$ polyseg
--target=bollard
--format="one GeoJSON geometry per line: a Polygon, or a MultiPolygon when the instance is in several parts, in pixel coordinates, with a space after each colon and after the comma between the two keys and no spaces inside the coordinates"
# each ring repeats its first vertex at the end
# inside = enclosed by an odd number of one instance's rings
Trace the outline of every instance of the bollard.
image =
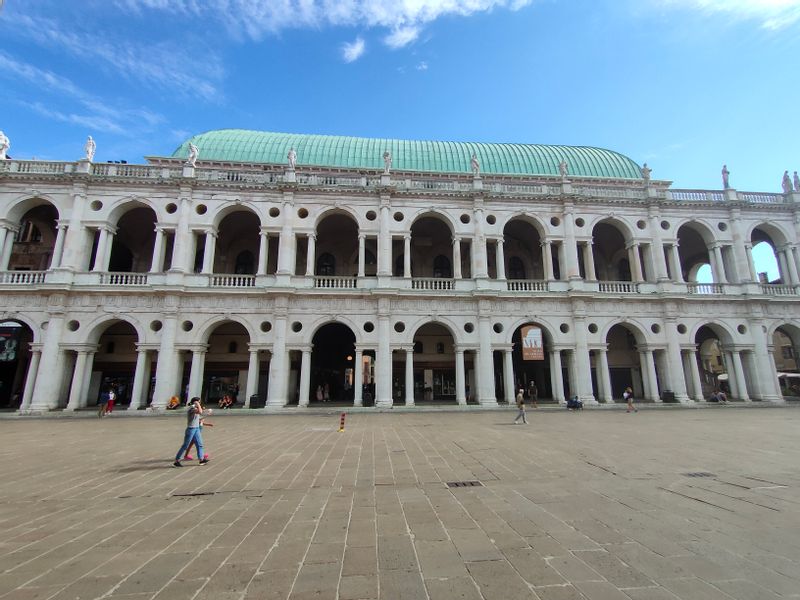
{"type": "Polygon", "coordinates": [[[344,413],[341,413],[340,421],[339,432],[343,432],[345,427],[345,423],[346,413],[342,412],[344,413]]]}

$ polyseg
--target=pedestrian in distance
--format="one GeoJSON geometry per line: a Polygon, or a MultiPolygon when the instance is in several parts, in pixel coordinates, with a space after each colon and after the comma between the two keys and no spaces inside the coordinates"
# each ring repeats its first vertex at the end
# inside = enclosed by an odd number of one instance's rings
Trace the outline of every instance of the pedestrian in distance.
{"type": "Polygon", "coordinates": [[[200,430],[200,420],[203,415],[209,413],[203,409],[199,397],[193,397],[190,401],[187,411],[187,426],[185,430],[183,443],[179,450],[176,454],[173,466],[182,468],[181,459],[192,443],[196,443],[198,457],[203,456],[197,463],[203,465],[208,463],[210,459],[205,458],[202,437],[200,430]]]}
{"type": "MultiPolygon", "coordinates": [[[[182,460],[193,460],[193,456],[191,454],[192,444],[195,448],[195,450],[199,459],[203,459],[207,460],[210,458],[208,453],[200,454],[200,450],[197,445],[197,437],[187,449],[182,460]]],[[[210,416],[212,413],[212,409],[208,408],[203,411],[203,416],[200,417],[199,424],[200,434],[205,427],[213,427],[213,423],[206,421],[206,416],[210,416]]]]}
{"type": "Polygon", "coordinates": [[[638,409],[635,408],[633,404],[633,393],[631,387],[627,387],[623,393],[623,397],[627,403],[627,408],[626,412],[629,413],[632,411],[634,412],[638,412],[638,409]]]}
{"type": "Polygon", "coordinates": [[[533,379],[530,380],[528,392],[530,400],[534,408],[538,408],[538,389],[533,379]]]}
{"type": "Polygon", "coordinates": [[[109,387],[107,399],[108,398],[106,405],[105,414],[111,414],[113,411],[115,401],[117,397],[115,388],[113,385],[109,387]]]}
{"type": "Polygon", "coordinates": [[[514,421],[516,425],[521,417],[523,423],[527,425],[527,421],[526,416],[524,398],[524,391],[521,387],[517,394],[516,399],[516,403],[518,410],[517,416],[514,421]]]}
{"type": "Polygon", "coordinates": [[[100,394],[97,405],[98,409],[97,414],[98,414],[98,418],[102,418],[106,413],[108,400],[108,393],[107,391],[100,394]]]}

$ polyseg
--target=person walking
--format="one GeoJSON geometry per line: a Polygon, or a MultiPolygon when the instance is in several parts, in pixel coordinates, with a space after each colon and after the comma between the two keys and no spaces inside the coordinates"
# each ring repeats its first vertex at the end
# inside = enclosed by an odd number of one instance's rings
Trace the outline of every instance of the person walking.
{"type": "Polygon", "coordinates": [[[529,384],[529,389],[528,391],[530,400],[534,408],[538,408],[538,389],[533,379],[532,378],[529,384]]]}
{"type": "Polygon", "coordinates": [[[98,418],[102,418],[106,413],[109,393],[107,392],[103,392],[98,399],[97,405],[98,409],[97,414],[98,414],[98,418]]]}
{"type": "Polygon", "coordinates": [[[631,387],[627,387],[623,393],[623,397],[627,403],[627,408],[626,412],[629,413],[632,411],[634,412],[638,412],[638,409],[635,408],[633,404],[633,393],[631,387]]]}
{"type": "Polygon", "coordinates": [[[115,388],[113,385],[109,388],[107,397],[108,399],[106,405],[105,414],[111,414],[113,411],[115,401],[117,397],[115,388]]]}
{"type": "Polygon", "coordinates": [[[182,468],[181,459],[193,442],[196,442],[197,455],[203,457],[197,464],[204,465],[208,463],[209,459],[205,457],[201,432],[200,431],[200,420],[204,413],[199,397],[193,397],[191,400],[187,410],[187,426],[185,430],[184,439],[183,443],[179,450],[176,454],[173,466],[182,468]]]}
{"type": "Polygon", "coordinates": [[[523,424],[528,424],[527,422],[525,409],[524,396],[524,390],[520,388],[517,394],[516,399],[516,403],[518,410],[517,416],[514,421],[516,425],[521,417],[523,424]]]}

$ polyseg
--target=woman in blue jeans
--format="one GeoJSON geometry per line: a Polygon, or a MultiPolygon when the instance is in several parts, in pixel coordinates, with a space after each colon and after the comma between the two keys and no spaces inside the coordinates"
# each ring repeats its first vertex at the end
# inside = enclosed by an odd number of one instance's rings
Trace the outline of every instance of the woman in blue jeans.
{"type": "Polygon", "coordinates": [[[173,466],[178,467],[183,467],[180,461],[186,451],[193,442],[197,444],[198,457],[203,457],[197,464],[204,465],[208,463],[209,459],[205,457],[200,427],[200,418],[205,414],[210,413],[210,410],[205,413],[198,397],[193,397],[189,404],[187,414],[187,424],[183,444],[177,453],[174,461],[173,466]]]}

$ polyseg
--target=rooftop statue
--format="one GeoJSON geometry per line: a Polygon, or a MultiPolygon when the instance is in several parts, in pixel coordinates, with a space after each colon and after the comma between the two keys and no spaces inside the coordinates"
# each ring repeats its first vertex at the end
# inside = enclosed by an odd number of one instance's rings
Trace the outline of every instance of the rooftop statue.
{"type": "Polygon", "coordinates": [[[728,189],[730,188],[729,177],[730,173],[726,165],[723,165],[722,171],[721,172],[722,176],[723,186],[724,189],[728,189]]]}
{"type": "Polygon", "coordinates": [[[793,179],[794,181],[794,188],[795,192],[800,192],[800,177],[798,177],[798,175],[797,171],[794,171],[793,179]]]}
{"type": "Polygon", "coordinates": [[[788,194],[792,192],[792,182],[788,172],[788,169],[784,173],[782,180],[782,188],[784,194],[788,194]]]}
{"type": "Polygon", "coordinates": [[[188,155],[186,163],[188,165],[194,167],[196,163],[199,153],[198,147],[191,142],[189,142],[188,147],[188,155]]]}
{"type": "Polygon", "coordinates": [[[10,142],[8,137],[0,130],[0,159],[6,159],[7,157],[6,155],[7,151],[10,147],[10,142]]]}
{"type": "Polygon", "coordinates": [[[645,182],[649,182],[651,178],[651,175],[652,169],[648,167],[647,163],[644,163],[642,169],[641,168],[642,176],[642,177],[645,182]]]}
{"type": "Polygon", "coordinates": [[[562,179],[566,179],[568,176],[569,172],[569,168],[568,164],[566,160],[562,159],[558,166],[560,175],[562,179]]]}
{"type": "Polygon", "coordinates": [[[287,156],[288,166],[290,170],[294,170],[296,165],[297,154],[293,147],[290,147],[287,156]]]}
{"type": "Polygon", "coordinates": [[[382,155],[384,163],[384,174],[389,175],[392,164],[392,155],[387,149],[382,155]]]}
{"type": "Polygon", "coordinates": [[[480,164],[477,157],[474,152],[471,157],[470,163],[472,172],[475,177],[479,176],[480,172],[480,164]]]}
{"type": "Polygon", "coordinates": [[[89,162],[93,161],[96,149],[96,144],[91,135],[88,137],[84,147],[85,155],[85,159],[89,161],[89,162]]]}

